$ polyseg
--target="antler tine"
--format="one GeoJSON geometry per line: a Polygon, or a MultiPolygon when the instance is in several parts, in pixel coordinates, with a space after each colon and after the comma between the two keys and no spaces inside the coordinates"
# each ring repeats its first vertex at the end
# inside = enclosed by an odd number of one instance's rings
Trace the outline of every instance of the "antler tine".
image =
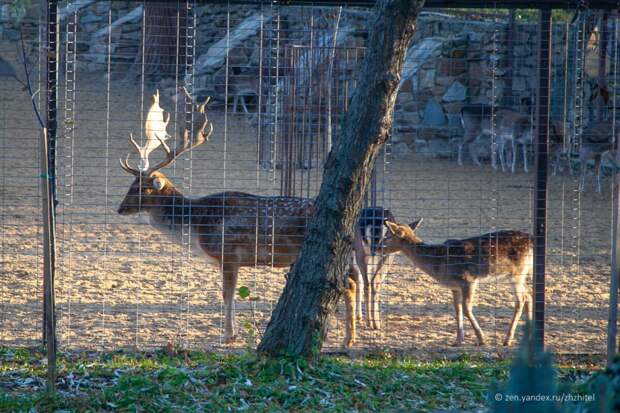
{"type": "Polygon", "coordinates": [[[132,133],[129,133],[129,139],[130,143],[134,146],[139,155],[141,154],[142,150],[142,149],[139,145],[135,140],[133,137],[132,133]]]}
{"type": "Polygon", "coordinates": [[[175,152],[171,151],[167,144],[160,136],[156,135],[156,137],[159,141],[166,155],[165,159],[160,162],[154,166],[150,167],[144,174],[149,175],[154,172],[165,167],[174,161],[177,156],[175,152]]]}
{"type": "MultiPolygon", "coordinates": [[[[130,154],[128,154],[125,160],[121,159],[119,159],[120,163],[122,169],[131,174],[136,176],[140,175],[140,171],[134,167],[130,166],[128,161],[130,156],[130,154]]],[[[134,146],[138,153],[139,154],[141,153],[141,149],[140,147],[134,139],[132,135],[132,133],[129,134],[129,139],[130,143],[134,146]]]]}
{"type": "Polygon", "coordinates": [[[138,176],[140,175],[140,171],[134,168],[129,165],[128,160],[130,155],[128,154],[125,160],[121,159],[119,159],[120,164],[122,169],[129,173],[133,175],[138,176]]]}
{"type": "Polygon", "coordinates": [[[197,134],[196,140],[201,144],[208,140],[213,131],[213,124],[209,121],[207,116],[206,107],[212,97],[207,97],[203,103],[198,106],[198,112],[204,114],[205,119],[203,124],[197,134]],[[210,129],[206,132],[207,128],[210,129]]]}

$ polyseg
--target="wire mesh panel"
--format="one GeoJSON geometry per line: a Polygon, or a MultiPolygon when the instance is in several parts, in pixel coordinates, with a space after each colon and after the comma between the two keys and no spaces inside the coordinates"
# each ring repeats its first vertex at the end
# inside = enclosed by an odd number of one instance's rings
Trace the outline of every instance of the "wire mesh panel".
{"type": "Polygon", "coordinates": [[[45,77],[44,67],[40,63],[39,55],[44,33],[40,28],[45,27],[38,12],[25,14],[25,10],[4,8],[0,17],[4,28],[0,49],[0,123],[0,330],[0,345],[34,345],[40,342],[42,331],[42,281],[40,270],[42,266],[41,240],[41,208],[39,168],[40,164],[39,129],[28,92],[24,67],[28,68],[32,91],[36,93],[33,100],[40,109],[45,110],[44,95],[37,93],[44,87],[45,77]]]}
{"type": "MultiPolygon", "coordinates": [[[[65,2],[60,5],[61,51],[57,154],[58,254],[56,282],[59,342],[63,348],[151,348],[165,346],[230,349],[256,345],[284,285],[286,271],[298,255],[329,151],[338,145],[342,124],[365,57],[370,10],[348,7],[206,4],[192,2],[65,2]]],[[[459,344],[466,351],[500,352],[512,329],[531,308],[533,210],[538,129],[540,31],[537,10],[487,9],[483,14],[441,9],[423,13],[401,77],[390,142],[379,156],[357,229],[351,261],[364,268],[367,282],[359,278],[356,349],[382,348],[431,353],[459,344]],[[394,240],[384,221],[414,229],[401,254],[390,254],[394,240]]],[[[618,31],[616,18],[599,12],[569,13],[555,11],[551,37],[549,149],[546,344],[556,352],[603,353],[610,263],[611,184],[607,177],[616,167],[609,157],[614,151],[618,31]],[[591,175],[600,165],[603,174],[599,184],[591,175]]],[[[3,92],[0,167],[2,171],[0,316],[1,344],[31,344],[41,332],[40,291],[38,136],[30,118],[30,100],[13,79],[0,77],[3,92]]],[[[325,347],[337,349],[346,337],[346,312],[340,304],[325,347]]],[[[26,54],[37,49],[42,34],[40,22],[25,34],[26,54]]],[[[20,67],[14,41],[3,39],[1,56],[20,67]]],[[[35,58],[28,57],[35,85],[43,75],[35,58]]]]}

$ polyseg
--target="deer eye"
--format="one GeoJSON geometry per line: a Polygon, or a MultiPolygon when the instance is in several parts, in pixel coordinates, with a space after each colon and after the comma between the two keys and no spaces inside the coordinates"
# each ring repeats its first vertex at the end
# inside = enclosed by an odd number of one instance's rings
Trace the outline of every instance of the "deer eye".
{"type": "Polygon", "coordinates": [[[158,178],[154,178],[153,181],[153,187],[158,190],[159,190],[163,189],[165,185],[165,181],[162,179],[158,178]]]}

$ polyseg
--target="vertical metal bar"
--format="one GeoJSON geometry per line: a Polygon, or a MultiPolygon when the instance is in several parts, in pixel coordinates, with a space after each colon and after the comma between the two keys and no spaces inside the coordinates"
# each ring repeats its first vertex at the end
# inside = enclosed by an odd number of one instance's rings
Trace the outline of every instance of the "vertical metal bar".
{"type": "MultiPolygon", "coordinates": [[[[620,210],[620,173],[617,168],[614,174],[612,222],[612,247],[611,252],[612,256],[610,286],[610,294],[608,324],[607,351],[607,365],[611,364],[616,353],[620,351],[620,345],[616,346],[618,307],[618,291],[620,284],[620,224],[619,220],[620,210]]],[[[620,150],[618,150],[618,143],[616,140],[616,152],[615,156],[617,164],[620,161],[620,150]]]]}
{"type": "MultiPolygon", "coordinates": [[[[620,171],[616,168],[613,178],[612,234],[610,291],[608,325],[607,348],[607,365],[611,364],[616,353],[620,350],[620,346],[616,346],[617,332],[618,306],[618,297],[620,282],[620,175],[620,171]]],[[[613,78],[611,102],[612,102],[612,111],[611,115],[614,122],[613,124],[615,129],[616,111],[616,92],[617,84],[616,79],[618,67],[617,66],[617,35],[617,23],[618,13],[612,14],[612,28],[611,32],[613,36],[612,40],[611,71],[613,78]]],[[[615,145],[615,153],[616,163],[620,162],[620,151],[618,145],[618,141],[616,138],[615,145]]],[[[617,131],[613,130],[613,136],[617,136],[617,131]]]]}
{"type": "Polygon", "coordinates": [[[608,11],[602,12],[600,28],[599,27],[600,37],[598,61],[598,68],[597,79],[599,91],[599,98],[597,101],[597,120],[601,122],[604,118],[606,110],[607,102],[604,101],[602,93],[604,93],[602,89],[606,89],[606,81],[605,77],[607,64],[606,61],[607,54],[606,52],[608,40],[607,21],[608,23],[608,11]]]}
{"type": "Polygon", "coordinates": [[[57,95],[59,50],[58,46],[59,40],[59,35],[58,28],[59,24],[58,17],[58,4],[57,0],[49,0],[47,11],[47,43],[46,47],[47,57],[47,115],[46,126],[49,145],[48,149],[49,155],[48,165],[50,170],[52,197],[53,195],[54,207],[57,203],[56,192],[56,143],[57,121],[57,95]]]}
{"type": "Polygon", "coordinates": [[[536,144],[536,174],[533,211],[534,223],[534,314],[535,350],[544,351],[545,303],[545,288],[547,221],[548,166],[549,116],[550,111],[551,33],[552,21],[550,8],[540,10],[539,21],[539,72],[537,137],[536,144]]]}
{"type": "Polygon", "coordinates": [[[44,304],[45,332],[44,337],[47,349],[47,387],[49,392],[55,392],[56,374],[56,343],[54,285],[55,255],[55,233],[54,204],[52,196],[52,181],[50,173],[48,138],[46,127],[41,130],[41,158],[42,200],[43,238],[44,260],[44,276],[43,280],[44,294],[44,304]]]}
{"type": "MultiPolygon", "coordinates": [[[[55,216],[56,195],[55,176],[56,137],[57,121],[57,96],[58,66],[58,28],[57,0],[49,0],[47,3],[47,33],[46,46],[47,76],[46,80],[47,86],[47,98],[46,117],[45,121],[46,125],[46,138],[48,143],[45,155],[47,159],[47,178],[51,189],[52,207],[51,214],[55,216]]],[[[48,341],[47,332],[48,330],[46,325],[48,317],[45,313],[45,309],[49,307],[46,302],[46,297],[44,294],[43,337],[44,344],[48,341]]]]}
{"type": "Polygon", "coordinates": [[[515,98],[513,89],[514,75],[514,37],[516,33],[516,10],[512,8],[509,12],[508,24],[506,32],[506,50],[505,69],[506,71],[504,77],[508,80],[504,89],[503,100],[504,105],[511,107],[514,107],[515,103],[515,98]]]}
{"type": "Polygon", "coordinates": [[[55,166],[56,148],[57,113],[58,51],[59,36],[58,29],[58,7],[57,0],[47,0],[47,41],[46,47],[47,71],[46,127],[42,130],[41,139],[41,154],[42,204],[44,261],[43,328],[43,341],[47,348],[48,365],[47,370],[48,379],[47,386],[50,392],[55,391],[56,373],[56,335],[54,289],[55,255],[55,240],[56,170],[55,166]]]}

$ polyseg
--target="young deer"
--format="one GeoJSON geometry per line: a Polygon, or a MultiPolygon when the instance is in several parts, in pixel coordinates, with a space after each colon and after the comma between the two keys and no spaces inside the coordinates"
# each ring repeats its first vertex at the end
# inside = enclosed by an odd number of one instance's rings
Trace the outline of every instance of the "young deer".
{"type": "Polygon", "coordinates": [[[517,231],[501,231],[461,240],[448,240],[442,244],[426,244],[415,234],[415,230],[421,223],[421,219],[409,225],[385,221],[392,236],[386,242],[386,250],[400,251],[406,255],[414,265],[432,277],[444,287],[452,290],[453,302],[456,314],[457,326],[456,347],[464,343],[463,314],[468,318],[475,332],[478,345],[483,345],[485,341],[484,335],[473,313],[473,309],[476,291],[479,281],[486,278],[496,278],[502,276],[508,276],[514,292],[516,300],[513,317],[503,345],[511,345],[518,323],[525,305],[527,318],[531,318],[532,304],[531,295],[526,286],[526,281],[532,272],[533,262],[533,252],[532,239],[529,234],[517,231]]]}
{"type": "Polygon", "coordinates": [[[516,170],[517,146],[521,144],[524,160],[524,170],[528,173],[527,147],[531,142],[532,138],[531,133],[532,127],[530,117],[512,110],[503,108],[493,108],[487,105],[467,105],[461,109],[461,123],[465,132],[458,146],[458,164],[462,166],[462,158],[463,146],[467,145],[471,156],[475,164],[480,166],[477,144],[480,137],[484,134],[494,134],[496,138],[496,148],[492,148],[492,167],[497,170],[497,154],[503,171],[507,170],[505,156],[507,143],[511,144],[512,152],[511,169],[514,174],[516,170]]]}
{"type": "Polygon", "coordinates": [[[607,120],[587,127],[583,131],[581,145],[579,152],[580,168],[580,190],[584,190],[588,162],[593,158],[595,162],[595,174],[597,186],[597,191],[601,193],[601,166],[603,157],[607,156],[615,168],[618,168],[615,157],[615,151],[614,147],[616,139],[613,134],[618,134],[617,127],[614,125],[612,120],[607,120]]]}
{"type": "MultiPolygon", "coordinates": [[[[188,129],[183,129],[178,147],[174,150],[170,149],[162,138],[160,142],[166,156],[164,160],[143,171],[129,165],[128,158],[120,161],[122,169],[136,177],[118,209],[118,214],[127,215],[143,212],[149,214],[151,225],[169,236],[176,242],[181,242],[184,234],[190,233],[190,238],[198,249],[202,251],[209,262],[218,266],[222,272],[224,309],[225,313],[224,336],[226,342],[231,342],[235,338],[234,296],[239,267],[262,265],[277,267],[288,267],[295,261],[303,243],[307,222],[313,211],[313,200],[304,198],[273,196],[259,196],[242,192],[222,192],[195,199],[184,196],[160,170],[170,164],[183,153],[193,149],[207,141],[213,130],[204,105],[196,105],[198,124],[192,144],[188,129]]],[[[350,347],[355,340],[355,298],[356,281],[350,269],[345,292],[346,326],[345,346],[350,347]]],[[[130,141],[137,150],[138,145],[130,134],[130,141]]]]}
{"type": "Polygon", "coordinates": [[[394,254],[383,250],[384,241],[387,234],[387,229],[384,224],[386,220],[394,222],[395,218],[389,210],[379,207],[369,207],[362,210],[356,229],[354,244],[354,269],[357,279],[356,298],[357,320],[362,321],[362,301],[365,301],[366,319],[366,326],[372,329],[380,329],[379,296],[385,274],[392,262],[394,254]]]}

